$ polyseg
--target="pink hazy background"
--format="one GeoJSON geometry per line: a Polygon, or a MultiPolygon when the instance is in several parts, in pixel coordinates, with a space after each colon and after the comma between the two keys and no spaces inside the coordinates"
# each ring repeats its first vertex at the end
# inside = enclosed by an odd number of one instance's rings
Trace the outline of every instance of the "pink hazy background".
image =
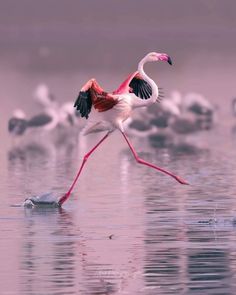
{"type": "Polygon", "coordinates": [[[108,1],[104,0],[96,1],[75,1],[43,0],[39,2],[29,0],[11,1],[0,1],[0,78],[1,82],[0,91],[1,106],[0,129],[2,141],[7,145],[8,139],[6,124],[13,109],[21,107],[27,112],[37,111],[31,97],[36,86],[42,82],[48,84],[51,90],[60,101],[74,100],[80,87],[88,78],[95,77],[105,89],[110,90],[116,87],[128,74],[136,69],[138,62],[143,55],[150,51],[166,52],[172,57],[174,64],[172,68],[159,64],[158,66],[148,65],[146,69],[154,79],[164,88],[166,95],[173,89],[178,89],[184,94],[189,91],[193,91],[201,93],[214,103],[219,105],[225,116],[229,111],[231,98],[235,95],[235,85],[234,81],[236,60],[235,51],[236,42],[234,37],[236,29],[235,11],[236,7],[235,1],[191,1],[187,0],[173,1],[158,1],[154,0],[140,1],[108,1]]]}

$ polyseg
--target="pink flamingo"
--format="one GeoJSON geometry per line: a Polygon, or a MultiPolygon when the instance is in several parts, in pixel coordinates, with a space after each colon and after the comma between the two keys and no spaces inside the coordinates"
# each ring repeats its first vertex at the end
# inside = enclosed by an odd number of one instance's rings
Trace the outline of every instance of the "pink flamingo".
{"type": "Polygon", "coordinates": [[[138,70],[132,74],[121,84],[119,88],[111,93],[105,92],[98,84],[95,79],[90,79],[82,88],[74,105],[80,113],[82,117],[88,118],[89,116],[93,117],[96,116],[96,123],[90,124],[85,133],[85,134],[102,131],[107,131],[106,135],[85,155],[79,170],[67,193],[59,199],[58,204],[61,205],[68,199],[79,177],[86,162],[90,156],[110,134],[116,129],[120,131],[128,145],[137,163],[142,164],[157,170],[172,177],[181,184],[188,184],[187,182],[176,175],[164,169],[145,161],[139,157],[124,131],[123,122],[129,118],[133,110],[140,107],[145,107],[160,101],[160,96],[158,87],[152,79],[146,75],[143,68],[145,63],[157,61],[167,61],[171,66],[172,64],[171,58],[166,54],[162,53],[150,52],[138,63],[138,70]]]}

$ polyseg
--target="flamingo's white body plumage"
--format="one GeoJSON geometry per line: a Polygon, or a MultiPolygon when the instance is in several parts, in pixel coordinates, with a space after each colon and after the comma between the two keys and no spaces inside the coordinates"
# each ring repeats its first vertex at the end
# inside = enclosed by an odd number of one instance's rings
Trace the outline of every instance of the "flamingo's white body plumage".
{"type": "Polygon", "coordinates": [[[113,108],[108,110],[109,111],[101,112],[97,112],[94,108],[91,112],[87,126],[84,129],[83,133],[86,135],[90,133],[102,131],[107,131],[111,132],[115,130],[117,128],[122,128],[123,131],[122,123],[128,119],[131,115],[133,108],[133,102],[135,95],[123,94],[119,95],[114,95],[114,100],[115,98],[118,102],[113,108]]]}

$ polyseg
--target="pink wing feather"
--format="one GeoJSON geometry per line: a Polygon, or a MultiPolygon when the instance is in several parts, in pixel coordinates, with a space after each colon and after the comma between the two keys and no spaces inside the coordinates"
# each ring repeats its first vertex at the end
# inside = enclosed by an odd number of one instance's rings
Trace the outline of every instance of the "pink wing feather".
{"type": "Polygon", "coordinates": [[[129,75],[127,79],[119,86],[117,90],[113,91],[113,94],[120,94],[129,93],[130,91],[130,87],[129,85],[132,80],[138,73],[138,71],[135,72],[129,75]]]}
{"type": "Polygon", "coordinates": [[[87,119],[91,110],[92,106],[99,112],[103,112],[108,110],[118,103],[118,100],[113,95],[108,93],[104,91],[96,81],[95,79],[90,79],[82,88],[75,102],[74,107],[76,107],[77,111],[79,111],[81,115],[81,117],[85,117],[87,119]]]}

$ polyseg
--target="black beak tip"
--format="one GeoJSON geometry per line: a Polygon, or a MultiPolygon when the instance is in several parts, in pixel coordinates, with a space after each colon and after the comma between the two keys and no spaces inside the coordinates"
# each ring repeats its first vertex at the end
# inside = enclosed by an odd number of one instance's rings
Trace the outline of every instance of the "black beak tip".
{"type": "Polygon", "coordinates": [[[168,59],[167,62],[171,65],[172,65],[172,61],[170,57],[168,55],[168,59]]]}

